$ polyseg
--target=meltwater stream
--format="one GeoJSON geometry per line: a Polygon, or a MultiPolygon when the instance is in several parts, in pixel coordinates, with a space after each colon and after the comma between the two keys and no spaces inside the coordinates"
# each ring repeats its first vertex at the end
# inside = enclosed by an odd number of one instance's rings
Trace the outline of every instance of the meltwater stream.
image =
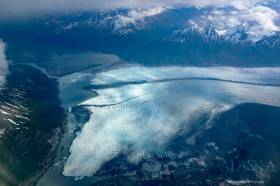
{"type": "Polygon", "coordinates": [[[87,108],[91,113],[91,117],[84,125],[74,140],[70,148],[70,154],[66,161],[63,170],[63,175],[69,177],[78,177],[91,176],[101,169],[104,164],[123,154],[129,163],[136,164],[144,158],[148,158],[155,155],[159,157],[172,156],[179,156],[186,152],[173,152],[168,146],[176,136],[183,133],[187,133],[194,123],[195,119],[200,117],[203,114],[209,114],[207,127],[211,127],[211,119],[220,113],[226,111],[239,104],[246,103],[258,103],[273,106],[280,106],[280,68],[276,67],[272,68],[243,68],[221,67],[200,68],[196,67],[158,67],[150,68],[135,66],[133,67],[128,67],[102,72],[92,77],[91,84],[85,88],[95,92],[97,96],[82,101],[79,105],[87,108]]]}

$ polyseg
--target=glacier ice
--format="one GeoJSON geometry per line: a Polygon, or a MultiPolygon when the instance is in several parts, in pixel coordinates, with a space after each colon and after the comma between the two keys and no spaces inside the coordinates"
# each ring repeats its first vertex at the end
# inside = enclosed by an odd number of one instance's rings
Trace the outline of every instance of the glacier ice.
{"type": "Polygon", "coordinates": [[[187,132],[194,123],[194,119],[206,113],[210,114],[209,121],[216,115],[233,107],[238,104],[245,103],[258,103],[276,106],[280,106],[280,68],[244,68],[222,67],[198,68],[200,67],[158,67],[150,68],[135,66],[102,72],[92,77],[91,85],[91,89],[97,92],[97,96],[80,103],[86,107],[91,111],[91,117],[89,121],[85,123],[82,129],[74,140],[70,148],[70,154],[64,166],[63,175],[76,177],[91,176],[102,167],[103,164],[111,160],[121,154],[125,154],[129,162],[137,164],[142,158],[149,158],[155,154],[159,155],[164,154],[173,154],[166,148],[172,139],[183,132],[187,132]]]}

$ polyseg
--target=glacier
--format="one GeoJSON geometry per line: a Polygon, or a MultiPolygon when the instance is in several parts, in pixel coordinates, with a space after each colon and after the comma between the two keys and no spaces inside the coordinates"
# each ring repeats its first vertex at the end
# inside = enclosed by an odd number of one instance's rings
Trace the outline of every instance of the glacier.
{"type": "Polygon", "coordinates": [[[79,105],[87,108],[91,113],[91,117],[84,125],[74,140],[69,150],[70,154],[63,168],[63,175],[73,177],[93,176],[105,163],[110,161],[122,154],[126,157],[128,162],[136,164],[140,162],[143,158],[149,158],[155,155],[160,157],[176,155],[168,146],[175,137],[182,134],[186,134],[194,124],[197,118],[204,114],[208,114],[208,120],[205,127],[211,127],[211,119],[223,112],[239,104],[246,103],[256,103],[274,106],[280,106],[280,67],[262,68],[206,67],[208,68],[192,67],[178,67],[174,66],[164,67],[151,67],[131,66],[102,72],[92,76],[91,84],[87,88],[95,92],[97,96],[81,102],[79,105]]]}

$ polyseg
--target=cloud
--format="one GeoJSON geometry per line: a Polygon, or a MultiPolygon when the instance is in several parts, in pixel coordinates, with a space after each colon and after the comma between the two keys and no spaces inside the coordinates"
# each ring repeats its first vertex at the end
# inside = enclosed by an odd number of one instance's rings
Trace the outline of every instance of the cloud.
{"type": "Polygon", "coordinates": [[[2,18],[19,17],[31,16],[42,15],[52,13],[63,13],[71,11],[90,10],[102,10],[107,9],[126,8],[130,8],[134,9],[141,8],[146,9],[158,7],[164,7],[181,5],[184,6],[194,6],[199,7],[212,6],[219,7],[230,6],[234,6],[240,9],[259,3],[266,2],[263,0],[234,0],[230,1],[226,0],[122,0],[118,1],[114,0],[107,0],[105,1],[95,0],[35,0],[37,1],[32,0],[0,0],[0,15],[2,18]]]}
{"type": "MultiPolygon", "coordinates": [[[[279,23],[280,17],[279,13],[271,7],[269,7],[269,2],[261,1],[231,1],[228,3],[221,1],[217,3],[211,3],[211,1],[208,1],[202,4],[195,4],[198,6],[205,6],[211,4],[216,5],[209,10],[204,10],[201,14],[196,17],[189,20],[189,24],[186,28],[178,30],[173,34],[182,33],[187,33],[191,28],[199,32],[204,36],[207,37],[209,32],[209,28],[215,31],[219,37],[229,40],[238,42],[242,40],[248,40],[246,41],[256,42],[268,36],[271,36],[280,31],[280,27],[279,23]],[[245,33],[247,37],[244,37],[243,33],[245,33]]],[[[180,41],[184,43],[184,40],[180,41]]]]}
{"type": "MultiPolygon", "coordinates": [[[[201,31],[209,32],[203,29],[209,27],[216,31],[219,36],[236,41],[240,41],[240,38],[244,38],[242,34],[238,33],[241,30],[245,32],[248,36],[247,40],[256,42],[267,36],[271,36],[280,31],[280,27],[279,23],[280,17],[278,11],[272,5],[276,0],[234,0],[230,1],[226,0],[152,0],[148,1],[138,0],[123,0],[119,1],[111,0],[104,1],[94,0],[47,0],[39,0],[35,1],[31,0],[12,0],[8,1],[4,0],[0,0],[0,20],[12,18],[35,16],[56,13],[67,13],[73,11],[83,11],[87,10],[104,11],[110,9],[127,8],[129,9],[128,13],[112,16],[110,15],[104,19],[104,21],[109,20],[114,22],[114,28],[116,32],[126,33],[134,30],[130,28],[130,24],[140,28],[144,25],[142,21],[146,18],[160,14],[169,9],[176,8],[177,6],[190,7],[195,7],[202,10],[200,11],[200,19],[192,20],[190,22],[193,28],[197,28],[201,31]]],[[[76,24],[72,24],[64,29],[71,29],[76,24]]]]}
{"type": "Polygon", "coordinates": [[[2,18],[19,17],[33,16],[54,13],[63,13],[71,11],[94,10],[116,9],[119,8],[148,8],[162,6],[166,6],[176,4],[182,2],[179,0],[172,1],[166,0],[153,0],[149,1],[137,0],[120,0],[122,1],[110,0],[103,1],[95,0],[47,0],[49,1],[43,0],[12,0],[8,1],[4,0],[0,0],[0,10],[2,18]]]}
{"type": "Polygon", "coordinates": [[[279,31],[279,27],[274,23],[275,19],[279,17],[278,13],[275,11],[267,7],[263,6],[257,6],[250,9],[248,11],[248,16],[245,15],[245,19],[258,22],[258,23],[261,27],[262,30],[269,32],[279,31]]]}
{"type": "Polygon", "coordinates": [[[186,3],[192,6],[201,7],[211,6],[216,7],[225,7],[229,6],[234,7],[240,9],[246,8],[246,7],[250,6],[254,6],[255,4],[267,2],[266,0],[230,0],[232,1],[226,0],[188,0],[190,1],[185,1],[186,3]]]}
{"type": "Polygon", "coordinates": [[[115,29],[120,29],[130,24],[136,24],[137,21],[140,21],[147,17],[155,16],[156,15],[160,14],[166,10],[166,8],[162,7],[156,7],[154,8],[147,9],[141,10],[130,10],[127,15],[117,15],[116,18],[115,25],[115,29]]]}
{"type": "Polygon", "coordinates": [[[5,82],[5,78],[8,73],[8,63],[6,59],[5,50],[5,44],[0,38],[0,85],[3,85],[5,82]]]}

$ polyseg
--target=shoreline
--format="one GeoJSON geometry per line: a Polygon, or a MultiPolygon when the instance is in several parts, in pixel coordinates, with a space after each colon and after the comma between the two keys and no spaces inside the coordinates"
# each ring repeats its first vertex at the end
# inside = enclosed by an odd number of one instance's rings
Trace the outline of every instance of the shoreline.
{"type": "MultiPolygon", "coordinates": [[[[61,106],[65,113],[65,120],[63,126],[62,125],[63,131],[61,135],[60,140],[57,147],[55,156],[53,160],[53,164],[50,164],[46,170],[38,179],[35,185],[40,186],[44,186],[56,184],[57,185],[72,185],[76,178],[66,177],[62,174],[64,163],[69,155],[69,149],[78,132],[85,122],[86,121],[77,121],[77,115],[79,111],[72,111],[77,110],[82,106],[77,105],[85,99],[91,98],[95,96],[92,92],[87,90],[83,89],[83,86],[88,84],[94,74],[85,74],[77,72],[63,76],[59,77],[49,75],[45,69],[34,64],[30,66],[35,66],[35,68],[41,70],[45,73],[51,78],[56,80],[58,82],[59,92],[59,98],[61,102],[61,106]],[[82,74],[79,78],[83,79],[81,84],[77,86],[72,84],[71,80],[68,82],[61,82],[66,78],[73,76],[76,74],[82,74]],[[65,98],[71,93],[83,93],[77,96],[71,95],[75,97],[79,97],[81,98],[73,102],[69,99],[65,98]],[[67,90],[70,89],[71,91],[67,90]]],[[[79,114],[90,116],[89,110],[85,109],[79,114]]],[[[82,183],[83,182],[88,179],[83,179],[82,183]]],[[[94,177],[91,179],[95,179],[94,177]]]]}
{"type": "Polygon", "coordinates": [[[41,67],[36,64],[30,63],[25,65],[30,65],[46,74],[50,78],[54,79],[58,82],[60,105],[63,109],[66,115],[65,122],[63,126],[63,132],[59,143],[57,149],[53,164],[49,166],[45,173],[40,177],[35,186],[62,185],[79,185],[81,181],[82,183],[91,184],[95,180],[99,180],[100,178],[93,176],[89,178],[85,178],[82,180],[78,180],[75,178],[62,175],[64,164],[67,159],[69,155],[69,148],[71,147],[72,143],[75,138],[77,133],[85,123],[83,120],[77,121],[78,114],[84,115],[84,117],[89,117],[90,111],[83,106],[78,105],[83,101],[92,98],[96,96],[93,92],[85,89],[84,87],[89,85],[93,76],[99,72],[104,71],[111,69],[115,69],[120,67],[130,65],[126,63],[114,63],[110,65],[96,71],[89,73],[88,71],[95,68],[85,69],[85,72],[79,70],[70,74],[67,74],[63,76],[55,76],[48,74],[47,70],[41,67]],[[79,108],[84,108],[82,113],[78,113],[79,108]]]}

